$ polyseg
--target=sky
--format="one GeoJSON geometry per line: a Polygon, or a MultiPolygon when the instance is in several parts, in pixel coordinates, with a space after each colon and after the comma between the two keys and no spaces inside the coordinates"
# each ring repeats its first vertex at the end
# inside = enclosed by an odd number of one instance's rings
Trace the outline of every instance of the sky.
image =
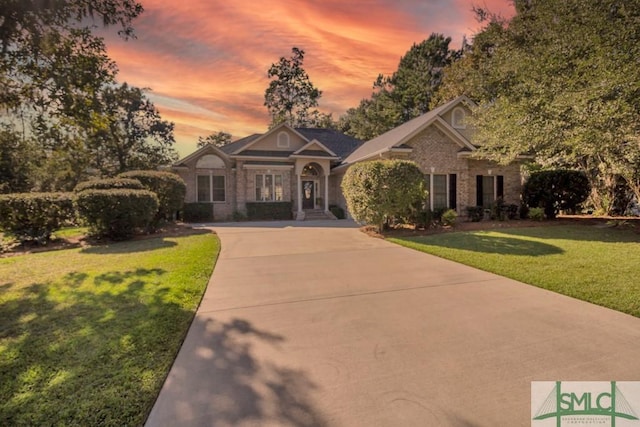
{"type": "Polygon", "coordinates": [[[388,75],[396,70],[400,59],[414,43],[419,43],[433,33],[440,33],[452,38],[450,48],[459,49],[465,35],[469,41],[481,27],[471,10],[474,4],[509,17],[514,13],[510,0],[170,0],[139,0],[146,10],[134,23],[136,38],[124,41],[111,28],[104,32],[108,54],[119,65],[118,81],[150,89],[149,96],[164,119],[175,123],[176,148],[182,158],[195,150],[198,138],[219,131],[229,132],[235,139],[267,130],[269,119],[264,102],[264,93],[269,83],[266,70],[281,57],[290,57],[293,46],[305,50],[304,67],[312,83],[322,91],[318,109],[337,118],[349,108],[357,106],[362,99],[370,96],[373,82],[380,73],[388,75]]]}

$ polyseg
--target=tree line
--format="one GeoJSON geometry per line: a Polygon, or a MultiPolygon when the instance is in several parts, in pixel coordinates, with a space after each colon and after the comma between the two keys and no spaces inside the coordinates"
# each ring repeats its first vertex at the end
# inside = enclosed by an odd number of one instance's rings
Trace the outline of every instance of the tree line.
{"type": "MultiPolygon", "coordinates": [[[[581,0],[514,0],[515,15],[509,20],[478,7],[473,10],[484,27],[459,49],[451,49],[451,38],[437,33],[410,47],[391,75],[380,75],[373,81],[371,95],[336,119],[318,109],[322,91],[312,84],[304,68],[305,51],[294,46],[290,57],[282,57],[267,70],[269,81],[264,97],[271,128],[284,121],[295,127],[331,127],[363,140],[371,139],[463,93],[478,104],[469,123],[477,128],[478,155],[504,164],[522,155],[535,155],[531,170],[558,168],[580,170],[588,176],[592,190],[589,204],[600,213],[623,211],[629,200],[640,195],[640,0],[604,0],[585,6],[581,0]]],[[[117,82],[117,65],[107,56],[104,41],[90,31],[95,21],[115,28],[124,39],[135,37],[132,23],[144,10],[136,0],[58,0],[4,1],[0,32],[0,192],[39,190],[67,190],[91,176],[112,176],[127,170],[152,168],[175,161],[173,124],[163,120],[143,89],[117,82]]],[[[232,136],[223,131],[199,138],[198,145],[230,143],[232,136]]]]}
{"type": "Polygon", "coordinates": [[[96,22],[116,29],[122,38],[136,37],[131,23],[144,11],[142,5],[134,0],[100,0],[89,2],[81,0],[27,0],[23,1],[3,0],[0,30],[0,154],[0,193],[31,191],[71,190],[76,184],[93,176],[112,176],[130,170],[155,168],[159,165],[169,163],[178,157],[174,148],[173,124],[163,120],[144,89],[117,82],[117,65],[107,55],[104,40],[91,32],[96,22]]]}

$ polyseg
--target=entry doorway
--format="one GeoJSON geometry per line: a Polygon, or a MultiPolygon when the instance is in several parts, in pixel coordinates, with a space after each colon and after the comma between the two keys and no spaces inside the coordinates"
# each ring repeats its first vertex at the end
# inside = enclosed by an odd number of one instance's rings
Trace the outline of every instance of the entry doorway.
{"type": "Polygon", "coordinates": [[[316,182],[313,180],[302,180],[302,208],[305,210],[309,210],[314,209],[315,205],[316,182]]]}

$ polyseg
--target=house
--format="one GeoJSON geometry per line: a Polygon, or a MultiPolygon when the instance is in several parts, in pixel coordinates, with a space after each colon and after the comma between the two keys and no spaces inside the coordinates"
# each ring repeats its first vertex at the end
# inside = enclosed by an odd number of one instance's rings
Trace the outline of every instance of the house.
{"type": "Polygon", "coordinates": [[[465,122],[474,104],[468,97],[461,96],[397,127],[369,141],[363,142],[330,129],[293,128],[284,123],[263,134],[255,134],[221,147],[205,146],[174,164],[171,168],[184,179],[187,185],[186,203],[210,203],[216,220],[231,218],[235,212],[246,213],[249,207],[262,203],[283,204],[295,219],[303,219],[311,213],[330,216],[329,205],[337,205],[347,209],[340,185],[346,171],[354,163],[376,159],[400,158],[415,161],[425,175],[425,180],[429,194],[426,204],[430,209],[451,208],[464,215],[468,206],[491,206],[498,197],[509,203],[519,204],[522,183],[519,163],[504,165],[472,157],[477,148],[473,143],[473,129],[465,122]]]}

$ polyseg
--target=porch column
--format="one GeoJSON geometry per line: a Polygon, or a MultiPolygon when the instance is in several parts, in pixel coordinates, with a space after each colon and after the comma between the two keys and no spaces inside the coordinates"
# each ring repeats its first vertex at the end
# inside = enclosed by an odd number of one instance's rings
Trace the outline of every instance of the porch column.
{"type": "Polygon", "coordinates": [[[301,180],[301,176],[300,174],[296,174],[297,182],[297,207],[298,213],[302,213],[302,195],[301,180]]]}
{"type": "Polygon", "coordinates": [[[328,174],[325,173],[325,192],[324,190],[325,195],[324,199],[325,209],[324,207],[325,212],[329,211],[328,197],[329,195],[329,178],[328,174]]]}

